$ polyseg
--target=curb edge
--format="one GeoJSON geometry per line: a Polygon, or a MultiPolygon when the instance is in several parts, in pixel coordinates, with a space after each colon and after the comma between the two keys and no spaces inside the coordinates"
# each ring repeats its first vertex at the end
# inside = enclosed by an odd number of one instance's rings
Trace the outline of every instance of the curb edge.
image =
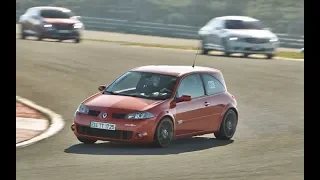
{"type": "Polygon", "coordinates": [[[21,142],[16,144],[16,149],[28,146],[35,143],[50,137],[56,134],[63,129],[65,123],[61,115],[58,114],[54,112],[47,108],[42,107],[31,101],[27,99],[23,98],[19,96],[16,96],[16,101],[17,101],[26,105],[39,111],[48,117],[49,121],[49,127],[43,132],[39,135],[32,138],[26,141],[21,142]]]}

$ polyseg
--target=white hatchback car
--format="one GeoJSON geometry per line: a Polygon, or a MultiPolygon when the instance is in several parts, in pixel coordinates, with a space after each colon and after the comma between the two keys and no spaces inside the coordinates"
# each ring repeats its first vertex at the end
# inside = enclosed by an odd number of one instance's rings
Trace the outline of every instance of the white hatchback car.
{"type": "Polygon", "coordinates": [[[203,54],[207,54],[211,50],[215,50],[222,51],[228,56],[234,53],[242,53],[246,57],[252,54],[265,54],[269,60],[274,56],[276,50],[279,46],[279,42],[278,37],[267,28],[258,20],[250,17],[242,16],[225,16],[214,18],[208,22],[205,26],[200,29],[198,33],[201,37],[201,49],[203,54]]]}

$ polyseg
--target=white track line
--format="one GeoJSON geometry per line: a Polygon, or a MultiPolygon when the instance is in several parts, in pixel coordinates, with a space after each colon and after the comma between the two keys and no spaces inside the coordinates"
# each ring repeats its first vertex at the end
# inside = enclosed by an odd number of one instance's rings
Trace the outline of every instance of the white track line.
{"type": "Polygon", "coordinates": [[[17,101],[26,105],[37,110],[47,116],[48,116],[50,124],[49,123],[49,128],[38,136],[32,138],[26,141],[21,142],[16,144],[16,148],[19,148],[27,146],[54,135],[63,129],[65,123],[61,115],[57,114],[54,112],[46,108],[42,107],[27,99],[17,96],[16,95],[16,99],[17,101]]]}

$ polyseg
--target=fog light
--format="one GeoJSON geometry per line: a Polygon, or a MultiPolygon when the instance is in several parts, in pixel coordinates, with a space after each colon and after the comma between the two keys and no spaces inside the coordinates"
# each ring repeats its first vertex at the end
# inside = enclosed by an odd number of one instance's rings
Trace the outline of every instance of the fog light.
{"type": "Polygon", "coordinates": [[[138,138],[142,138],[148,135],[147,134],[146,132],[141,132],[137,134],[137,135],[138,138]]]}
{"type": "Polygon", "coordinates": [[[75,124],[71,125],[71,130],[74,131],[75,131],[75,125],[73,125],[75,124]]]}

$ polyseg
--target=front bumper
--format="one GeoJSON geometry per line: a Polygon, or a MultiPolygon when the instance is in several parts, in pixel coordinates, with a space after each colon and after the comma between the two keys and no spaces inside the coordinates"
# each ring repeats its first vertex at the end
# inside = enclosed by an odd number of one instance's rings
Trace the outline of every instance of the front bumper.
{"type": "Polygon", "coordinates": [[[145,143],[149,143],[153,141],[154,131],[156,124],[154,119],[142,120],[130,120],[114,119],[102,120],[99,118],[95,118],[90,116],[84,115],[76,115],[73,125],[72,124],[71,129],[76,136],[94,140],[111,141],[124,142],[145,143]],[[107,123],[116,124],[116,130],[108,130],[92,128],[90,126],[91,121],[107,123]]]}
{"type": "MultiPolygon", "coordinates": [[[[276,52],[276,50],[279,46],[279,42],[258,43],[251,43],[239,41],[235,40],[236,41],[229,40],[227,43],[228,48],[228,52],[233,53],[237,53],[256,54],[275,54],[276,52]]],[[[205,48],[210,49],[214,49],[214,46],[213,46],[209,44],[205,45],[205,48]]]]}
{"type": "Polygon", "coordinates": [[[48,29],[44,29],[41,34],[43,38],[58,39],[66,40],[71,39],[78,39],[80,38],[82,33],[81,31],[77,29],[70,30],[66,30],[48,29]]]}
{"type": "Polygon", "coordinates": [[[229,52],[236,53],[240,53],[257,54],[261,54],[259,53],[266,54],[275,54],[276,48],[278,48],[278,42],[257,43],[251,43],[240,41],[234,40],[236,41],[229,40],[228,43],[229,52]]]}

